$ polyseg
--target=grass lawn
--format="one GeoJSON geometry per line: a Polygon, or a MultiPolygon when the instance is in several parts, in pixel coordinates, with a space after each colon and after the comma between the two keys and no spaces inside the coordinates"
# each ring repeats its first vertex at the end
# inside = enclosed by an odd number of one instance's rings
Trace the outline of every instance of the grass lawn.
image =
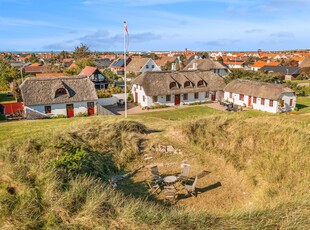
{"type": "Polygon", "coordinates": [[[297,113],[300,114],[310,113],[310,97],[298,97],[297,100],[297,105],[296,105],[299,110],[297,113]]]}
{"type": "Polygon", "coordinates": [[[293,80],[290,82],[301,83],[310,83],[310,80],[293,80]]]}
{"type": "Polygon", "coordinates": [[[0,103],[3,103],[16,102],[15,98],[12,96],[6,96],[6,93],[8,92],[1,91],[0,94],[0,103]]]}

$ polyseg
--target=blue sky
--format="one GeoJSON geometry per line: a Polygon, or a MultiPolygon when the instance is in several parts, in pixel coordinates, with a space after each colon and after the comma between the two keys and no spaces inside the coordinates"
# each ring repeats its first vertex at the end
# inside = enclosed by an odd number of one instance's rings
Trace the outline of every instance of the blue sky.
{"type": "Polygon", "coordinates": [[[232,51],[255,50],[259,49],[268,50],[303,49],[310,48],[310,0],[134,0],[24,0],[0,0],[0,51],[32,51],[45,50],[49,51],[72,50],[81,43],[85,43],[94,51],[117,51],[123,49],[123,20],[127,21],[130,36],[129,51],[174,50],[183,50],[187,48],[193,50],[228,50],[232,51]]]}

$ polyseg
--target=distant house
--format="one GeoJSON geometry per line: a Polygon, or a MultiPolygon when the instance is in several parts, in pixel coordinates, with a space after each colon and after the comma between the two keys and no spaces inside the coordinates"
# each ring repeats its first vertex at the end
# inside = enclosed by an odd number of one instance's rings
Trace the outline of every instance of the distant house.
{"type": "Polygon", "coordinates": [[[72,58],[65,58],[62,60],[62,64],[64,68],[68,68],[74,61],[74,59],[72,58]]]}
{"type": "Polygon", "coordinates": [[[265,66],[279,66],[282,64],[279,62],[269,62],[271,61],[266,62],[262,61],[258,61],[256,62],[251,66],[251,70],[256,71],[258,71],[259,70],[265,66]]]}
{"type": "Polygon", "coordinates": [[[95,64],[99,69],[103,69],[107,68],[111,65],[112,61],[110,59],[106,58],[102,59],[99,59],[95,60],[95,64]]]}
{"type": "Polygon", "coordinates": [[[135,103],[139,103],[143,107],[147,107],[158,104],[165,104],[171,106],[196,102],[211,101],[216,101],[223,97],[223,90],[225,86],[225,83],[222,77],[210,71],[186,71],[172,72],[168,71],[154,72],[145,72],[133,80],[132,87],[132,92],[135,103]]]}
{"type": "Polygon", "coordinates": [[[244,80],[237,79],[233,81],[226,85],[224,89],[224,99],[237,105],[248,107],[259,110],[268,112],[275,113],[283,111],[290,111],[294,109],[296,105],[296,97],[295,93],[292,89],[282,86],[284,85],[244,80]]]}
{"type": "Polygon", "coordinates": [[[260,71],[265,71],[269,73],[277,73],[281,75],[282,79],[287,80],[292,80],[296,79],[297,76],[301,73],[301,69],[299,67],[285,66],[270,66],[268,65],[261,68],[260,71]]]}
{"type": "Polygon", "coordinates": [[[45,116],[66,115],[64,116],[73,117],[79,113],[86,113],[92,116],[95,112],[97,99],[98,99],[94,85],[87,76],[64,76],[62,77],[45,77],[41,78],[37,77],[31,77],[26,79],[20,86],[24,104],[25,114],[29,119],[41,118],[45,116]]]}
{"type": "Polygon", "coordinates": [[[155,60],[155,62],[157,65],[158,66],[162,68],[166,67],[165,66],[168,62],[171,63],[177,63],[179,62],[178,57],[174,56],[170,57],[172,56],[162,56],[164,57],[159,58],[161,59],[155,60]]]}
{"type": "Polygon", "coordinates": [[[244,63],[246,63],[242,60],[238,59],[227,59],[223,62],[227,67],[228,65],[229,69],[240,69],[244,68],[244,63]]]}
{"type": "Polygon", "coordinates": [[[225,66],[219,62],[211,60],[212,59],[194,59],[182,70],[204,70],[211,71],[215,73],[220,75],[221,77],[225,77],[228,75],[229,69],[225,66]]]}
{"type": "Polygon", "coordinates": [[[133,73],[138,74],[143,73],[149,71],[161,71],[161,68],[157,66],[155,62],[150,58],[135,58],[131,60],[126,69],[127,73],[133,73]]]}
{"type": "Polygon", "coordinates": [[[94,83],[96,90],[104,89],[108,88],[109,81],[108,80],[103,74],[97,67],[86,66],[79,74],[80,75],[84,75],[86,76],[94,83]]]}
{"type": "Polygon", "coordinates": [[[25,72],[26,74],[30,74],[35,75],[35,74],[47,72],[49,70],[48,66],[33,66],[32,65],[24,67],[25,72]]]}

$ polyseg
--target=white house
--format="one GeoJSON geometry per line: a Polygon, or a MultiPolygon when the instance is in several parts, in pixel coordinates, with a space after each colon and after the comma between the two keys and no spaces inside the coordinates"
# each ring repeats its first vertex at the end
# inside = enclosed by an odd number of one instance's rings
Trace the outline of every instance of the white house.
{"type": "Polygon", "coordinates": [[[22,83],[20,87],[22,94],[24,105],[25,115],[29,118],[41,118],[47,116],[64,115],[68,117],[73,117],[79,113],[85,113],[92,116],[96,110],[96,103],[98,98],[96,92],[93,82],[86,76],[65,76],[63,77],[42,77],[28,78],[22,83]]]}
{"type": "Polygon", "coordinates": [[[226,85],[224,89],[224,99],[237,105],[248,107],[259,110],[274,113],[286,111],[290,111],[294,109],[296,105],[296,97],[295,92],[291,89],[282,85],[269,83],[252,81],[246,80],[242,80],[238,79],[233,81],[226,85]]]}
{"type": "Polygon", "coordinates": [[[136,59],[132,59],[129,64],[128,64],[126,69],[127,73],[133,73],[137,74],[142,73],[149,71],[161,71],[161,68],[158,66],[156,64],[151,58],[138,58],[136,59]]]}
{"type": "Polygon", "coordinates": [[[207,58],[208,59],[194,59],[187,65],[182,69],[185,70],[206,70],[211,71],[215,73],[220,75],[221,77],[225,77],[228,75],[229,71],[229,69],[225,66],[219,62],[215,61],[212,60],[207,58]]]}
{"type": "Polygon", "coordinates": [[[134,102],[139,104],[143,107],[147,107],[159,104],[163,104],[171,106],[174,106],[182,104],[188,104],[196,102],[213,101],[220,100],[223,96],[223,88],[225,87],[225,83],[222,77],[210,71],[205,71],[198,70],[194,71],[186,71],[172,72],[168,71],[154,72],[146,72],[133,80],[132,91],[134,102]]]}

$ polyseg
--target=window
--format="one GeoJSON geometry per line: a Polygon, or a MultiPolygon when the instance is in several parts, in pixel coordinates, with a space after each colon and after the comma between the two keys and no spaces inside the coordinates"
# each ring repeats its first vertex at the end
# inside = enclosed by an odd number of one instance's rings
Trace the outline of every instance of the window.
{"type": "Polygon", "coordinates": [[[158,101],[158,97],[157,96],[153,96],[153,101],[154,103],[158,101]]]}
{"type": "Polygon", "coordinates": [[[184,100],[188,100],[188,94],[184,94],[183,97],[184,100]]]}
{"type": "Polygon", "coordinates": [[[284,107],[284,100],[282,98],[281,103],[281,107],[284,107]]]}
{"type": "Polygon", "coordinates": [[[265,99],[263,97],[261,100],[261,105],[264,105],[265,103],[265,99]]]}
{"type": "Polygon", "coordinates": [[[256,104],[257,102],[257,98],[255,97],[253,97],[253,104],[256,104]]]}
{"type": "Polygon", "coordinates": [[[200,80],[199,82],[198,80],[197,87],[202,87],[204,84],[202,80],[200,80]]]}
{"type": "Polygon", "coordinates": [[[188,81],[187,80],[184,84],[184,88],[190,87],[190,82],[188,81]]]}
{"type": "Polygon", "coordinates": [[[45,111],[45,114],[50,114],[51,112],[51,106],[46,106],[44,107],[45,111]]]}
{"type": "Polygon", "coordinates": [[[176,88],[176,82],[171,82],[169,86],[170,89],[176,88]]]}
{"type": "Polygon", "coordinates": [[[167,102],[171,101],[171,96],[170,95],[166,95],[166,100],[167,102]]]}
{"type": "Polygon", "coordinates": [[[290,99],[290,107],[294,106],[293,105],[293,99],[290,99]]]}
{"type": "Polygon", "coordinates": [[[199,98],[199,93],[194,93],[194,98],[197,99],[199,98]]]}
{"type": "Polygon", "coordinates": [[[67,94],[66,90],[64,88],[60,88],[56,90],[55,97],[56,98],[60,96],[65,95],[67,94]]]}
{"type": "Polygon", "coordinates": [[[145,102],[145,96],[143,96],[143,102],[145,102]]]}
{"type": "Polygon", "coordinates": [[[269,106],[272,107],[273,107],[273,100],[269,100],[269,106]]]}
{"type": "Polygon", "coordinates": [[[146,69],[150,68],[149,67],[149,65],[146,65],[146,69]]]}
{"type": "Polygon", "coordinates": [[[156,66],[152,65],[152,69],[153,68],[156,66]]]}
{"type": "Polygon", "coordinates": [[[233,98],[232,92],[229,93],[229,98],[233,98]]]}
{"type": "Polygon", "coordinates": [[[242,94],[239,95],[239,100],[242,101],[244,101],[244,95],[242,94]]]}
{"type": "Polygon", "coordinates": [[[209,92],[207,92],[209,91],[205,92],[205,98],[209,98],[209,92]]]}

